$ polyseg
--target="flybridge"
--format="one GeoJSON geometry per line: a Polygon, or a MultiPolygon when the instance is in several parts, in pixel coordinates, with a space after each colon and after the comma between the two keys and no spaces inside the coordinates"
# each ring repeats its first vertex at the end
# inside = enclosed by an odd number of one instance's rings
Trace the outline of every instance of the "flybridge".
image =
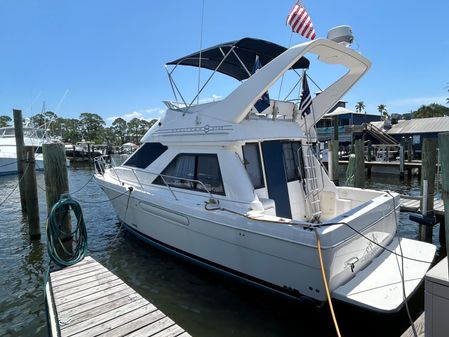
{"type": "Polygon", "coordinates": [[[299,123],[302,129],[307,133],[323,115],[331,109],[335,104],[363,75],[370,68],[370,62],[364,57],[343,44],[326,39],[319,39],[294,46],[289,49],[267,41],[247,38],[236,41],[226,43],[197,52],[167,63],[167,71],[176,101],[167,103],[169,109],[182,111],[183,113],[198,112],[202,115],[237,124],[248,118],[254,118],[289,119],[299,123]],[[290,69],[298,74],[298,85],[303,75],[298,70],[304,70],[309,68],[309,61],[304,55],[313,54],[317,55],[319,61],[329,64],[339,64],[345,66],[349,71],[313,99],[311,108],[313,112],[303,118],[298,118],[298,104],[299,99],[286,101],[270,100],[270,106],[260,115],[253,109],[254,105],[267,90],[290,69]],[[179,64],[209,69],[214,71],[190,103],[185,100],[173,79],[172,74],[179,64]],[[223,100],[202,108],[194,108],[193,105],[216,71],[232,77],[242,82],[234,91],[223,100]],[[264,66],[252,75],[252,71],[257,55],[264,66]]]}

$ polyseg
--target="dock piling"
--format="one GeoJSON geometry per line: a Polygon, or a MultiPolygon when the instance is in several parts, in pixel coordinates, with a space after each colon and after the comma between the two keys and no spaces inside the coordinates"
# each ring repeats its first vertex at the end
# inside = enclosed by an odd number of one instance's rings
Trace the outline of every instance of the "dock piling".
{"type": "MultiPolygon", "coordinates": [[[[437,139],[428,138],[423,139],[422,156],[421,181],[421,193],[422,197],[421,204],[421,211],[424,216],[434,216],[434,198],[435,186],[436,164],[436,157],[437,139]]],[[[432,231],[433,227],[428,225],[420,224],[419,231],[419,236],[422,241],[432,242],[432,231]]]]}
{"type": "MultiPolygon", "coordinates": [[[[63,144],[57,143],[52,143],[50,144],[43,144],[43,154],[45,170],[44,169],[45,177],[47,207],[47,213],[50,214],[51,210],[55,203],[59,201],[63,193],[69,193],[68,175],[66,165],[65,149],[63,144]]],[[[61,223],[62,230],[66,233],[71,233],[70,215],[67,211],[62,214],[57,214],[58,223],[61,223]]],[[[64,245],[68,251],[71,251],[72,244],[72,240],[65,240],[64,245]]]]}
{"type": "Polygon", "coordinates": [[[329,170],[330,178],[338,187],[339,183],[339,169],[338,154],[339,144],[338,140],[330,140],[328,144],[328,156],[329,170]]]}
{"type": "Polygon", "coordinates": [[[399,172],[400,176],[400,179],[404,179],[404,151],[405,153],[404,148],[405,138],[402,138],[400,142],[399,152],[400,168],[399,172]]]}
{"type": "Polygon", "coordinates": [[[24,145],[23,128],[22,111],[18,109],[13,109],[13,114],[15,134],[16,147],[17,167],[18,176],[19,184],[20,197],[22,212],[26,212],[26,207],[25,186],[23,177],[24,173],[23,150],[24,145]]]}
{"type": "Polygon", "coordinates": [[[355,166],[355,177],[354,181],[355,187],[364,188],[365,184],[365,176],[364,149],[363,145],[362,140],[359,139],[355,141],[355,152],[354,150],[356,163],[355,166]]]}
{"type": "Polygon", "coordinates": [[[36,179],[35,164],[35,146],[24,146],[24,159],[25,169],[23,179],[25,190],[26,207],[26,211],[29,228],[29,234],[31,239],[40,239],[40,228],[39,211],[37,189],[36,179]]]}

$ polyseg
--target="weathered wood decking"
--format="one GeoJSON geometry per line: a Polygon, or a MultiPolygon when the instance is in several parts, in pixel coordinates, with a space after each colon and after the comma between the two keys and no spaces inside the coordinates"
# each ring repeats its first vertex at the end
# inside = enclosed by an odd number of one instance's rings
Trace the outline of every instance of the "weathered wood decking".
{"type": "MultiPolygon", "coordinates": [[[[416,320],[414,323],[414,324],[418,337],[425,337],[425,315],[423,312],[416,320]]],[[[411,326],[400,336],[403,337],[415,337],[412,327],[411,326]]]]}
{"type": "Polygon", "coordinates": [[[186,337],[191,336],[148,301],[142,297],[115,275],[91,257],[87,257],[82,261],[73,266],[51,273],[46,288],[46,293],[51,335],[55,337],[82,336],[142,336],[171,337],[179,336],[186,337]]]}
{"type": "MultiPolygon", "coordinates": [[[[408,199],[408,198],[401,197],[400,206],[401,211],[414,212],[420,212],[420,202],[419,198],[408,199]]],[[[445,210],[444,208],[444,204],[443,200],[439,199],[435,199],[434,202],[434,211],[436,215],[444,215],[445,210]]]]}

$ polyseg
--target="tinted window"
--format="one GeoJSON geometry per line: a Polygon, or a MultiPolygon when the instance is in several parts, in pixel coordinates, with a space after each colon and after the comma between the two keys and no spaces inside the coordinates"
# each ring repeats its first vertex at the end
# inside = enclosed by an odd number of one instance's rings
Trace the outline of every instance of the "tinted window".
{"type": "Polygon", "coordinates": [[[299,180],[300,178],[298,169],[299,165],[298,151],[300,147],[299,142],[287,142],[282,144],[283,150],[284,164],[286,173],[287,181],[299,180]]]}
{"type": "Polygon", "coordinates": [[[156,184],[165,185],[165,183],[173,187],[204,191],[205,191],[205,188],[212,193],[217,194],[225,194],[217,156],[214,154],[180,154],[172,160],[172,162],[162,171],[163,179],[160,177],[156,178],[154,182],[156,184]],[[200,183],[191,180],[197,180],[202,182],[200,183]]]}
{"type": "Polygon", "coordinates": [[[253,185],[255,189],[261,188],[265,186],[263,178],[262,171],[260,156],[259,147],[258,143],[247,143],[242,147],[244,160],[244,165],[253,185]]]}
{"type": "Polygon", "coordinates": [[[140,168],[146,168],[163,153],[167,150],[167,146],[165,146],[160,143],[144,143],[123,165],[140,168]]]}

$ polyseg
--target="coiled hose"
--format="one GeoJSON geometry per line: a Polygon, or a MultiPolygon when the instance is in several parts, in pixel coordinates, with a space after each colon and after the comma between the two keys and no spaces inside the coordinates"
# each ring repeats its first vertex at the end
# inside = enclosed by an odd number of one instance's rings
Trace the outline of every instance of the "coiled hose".
{"type": "Polygon", "coordinates": [[[47,248],[51,260],[61,267],[71,266],[82,260],[86,254],[87,250],[87,232],[80,204],[68,195],[62,195],[60,200],[53,206],[47,219],[46,228],[48,241],[47,248]],[[75,229],[68,231],[64,228],[68,212],[71,208],[77,220],[75,229]]]}

